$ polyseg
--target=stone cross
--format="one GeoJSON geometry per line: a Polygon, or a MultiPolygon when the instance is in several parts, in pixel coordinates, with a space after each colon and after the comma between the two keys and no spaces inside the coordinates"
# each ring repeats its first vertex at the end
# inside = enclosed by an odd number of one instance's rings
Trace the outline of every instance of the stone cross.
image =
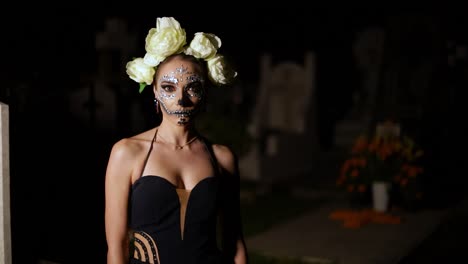
{"type": "MultiPolygon", "coordinates": [[[[110,18],[105,21],[105,30],[101,31],[96,34],[95,44],[97,55],[97,71],[89,80],[85,80],[86,85],[71,94],[70,107],[72,112],[81,119],[85,120],[92,128],[114,130],[119,127],[117,123],[119,119],[125,118],[129,114],[122,116],[122,113],[127,113],[118,107],[119,98],[126,98],[125,89],[125,85],[128,78],[125,73],[125,63],[130,60],[136,44],[136,35],[128,31],[127,25],[124,20],[116,18],[110,18]]],[[[130,104],[132,102],[126,101],[130,104]]]]}
{"type": "Polygon", "coordinates": [[[357,33],[356,39],[353,45],[353,54],[355,58],[357,68],[361,72],[362,82],[362,86],[354,95],[354,103],[352,111],[355,111],[359,117],[367,118],[374,109],[376,101],[377,91],[380,78],[380,74],[383,61],[385,34],[384,29],[377,27],[372,27],[357,33]]]}
{"type": "Polygon", "coordinates": [[[8,105],[0,102],[0,174],[0,206],[1,210],[0,225],[0,264],[12,264],[11,243],[11,233],[10,210],[10,185],[9,152],[9,110],[8,105]]]}

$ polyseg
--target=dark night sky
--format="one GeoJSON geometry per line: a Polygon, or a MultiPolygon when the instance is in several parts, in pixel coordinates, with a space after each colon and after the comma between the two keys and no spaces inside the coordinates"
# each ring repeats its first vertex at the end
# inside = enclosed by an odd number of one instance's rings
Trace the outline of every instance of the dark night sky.
{"type": "Polygon", "coordinates": [[[384,24],[388,15],[423,14],[434,15],[435,20],[447,15],[436,9],[411,9],[395,8],[388,10],[381,8],[340,8],[304,9],[288,7],[266,8],[228,8],[223,13],[218,10],[196,12],[191,9],[182,9],[178,11],[157,4],[146,9],[156,11],[143,13],[117,7],[91,12],[89,10],[73,12],[59,11],[44,13],[29,14],[13,20],[2,17],[2,50],[6,51],[3,57],[3,74],[7,73],[10,79],[15,80],[25,78],[33,72],[39,72],[47,78],[51,69],[47,65],[60,65],[60,69],[69,69],[81,72],[92,72],[96,65],[96,55],[94,49],[94,34],[104,28],[104,20],[108,17],[117,16],[128,20],[129,31],[139,34],[139,52],[135,56],[144,55],[144,38],[148,30],[155,25],[156,17],[167,16],[174,16],[186,30],[188,39],[196,32],[200,31],[216,33],[223,41],[221,51],[232,58],[241,71],[243,78],[251,80],[256,78],[258,67],[258,55],[264,52],[273,52],[278,59],[300,60],[306,50],[311,50],[324,54],[335,51],[349,52],[349,45],[356,30],[371,24],[384,24]]]}
{"type": "Polygon", "coordinates": [[[348,40],[354,29],[364,24],[378,22],[382,19],[381,12],[368,11],[358,14],[347,11],[315,10],[310,12],[291,8],[281,9],[248,9],[248,11],[234,9],[231,14],[205,12],[200,13],[164,11],[151,14],[126,14],[118,10],[92,14],[83,12],[72,14],[65,12],[57,12],[52,15],[35,14],[26,16],[14,21],[8,20],[2,23],[2,46],[6,44],[3,67],[7,64],[6,69],[10,76],[19,74],[21,79],[31,71],[50,71],[46,65],[54,65],[79,71],[91,71],[95,68],[94,34],[104,28],[104,21],[106,17],[118,16],[128,20],[129,30],[140,35],[140,52],[144,54],[144,38],[148,30],[155,25],[156,16],[174,16],[186,30],[188,39],[196,32],[200,31],[216,33],[224,43],[221,49],[226,55],[230,55],[239,67],[249,69],[245,71],[247,78],[255,78],[251,75],[258,62],[258,55],[266,51],[271,51],[279,57],[290,59],[301,58],[305,50],[316,50],[326,48],[333,48],[333,44],[348,40]]]}

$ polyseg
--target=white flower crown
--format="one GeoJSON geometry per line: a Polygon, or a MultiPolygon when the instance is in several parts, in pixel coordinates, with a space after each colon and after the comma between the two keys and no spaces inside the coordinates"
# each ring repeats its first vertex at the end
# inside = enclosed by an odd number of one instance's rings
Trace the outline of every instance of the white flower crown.
{"type": "Polygon", "coordinates": [[[156,28],[150,29],[145,41],[145,47],[146,53],[144,58],[136,58],[126,64],[126,71],[130,78],[140,84],[139,92],[141,93],[147,85],[151,85],[153,81],[156,68],[164,59],[173,54],[184,53],[199,59],[203,59],[207,62],[208,76],[210,80],[216,85],[223,85],[228,84],[238,75],[235,71],[227,65],[224,56],[217,54],[217,50],[221,47],[221,42],[220,38],[213,34],[200,32],[196,33],[189,46],[185,46],[186,42],[186,34],[184,29],[180,27],[179,22],[171,17],[157,18],[156,28]]]}

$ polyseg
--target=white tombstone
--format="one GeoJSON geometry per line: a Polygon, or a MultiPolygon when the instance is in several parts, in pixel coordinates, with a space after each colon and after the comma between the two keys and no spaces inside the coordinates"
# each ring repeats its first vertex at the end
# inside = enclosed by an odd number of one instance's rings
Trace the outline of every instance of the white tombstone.
{"type": "Polygon", "coordinates": [[[375,132],[377,136],[386,137],[399,137],[401,133],[401,126],[399,123],[389,122],[381,122],[377,123],[375,132]]]}
{"type": "Polygon", "coordinates": [[[278,65],[272,70],[271,77],[269,84],[269,93],[268,98],[269,102],[268,120],[267,124],[269,128],[301,134],[305,132],[306,118],[310,95],[312,89],[311,80],[312,75],[309,71],[309,67],[304,67],[295,63],[286,62],[278,65]]]}
{"type": "Polygon", "coordinates": [[[251,122],[249,126],[249,132],[256,141],[248,153],[242,157],[239,164],[241,172],[244,178],[251,180],[270,182],[305,173],[310,172],[318,146],[315,121],[315,93],[314,89],[315,77],[315,58],[313,52],[307,52],[304,57],[304,64],[287,61],[273,65],[271,55],[265,55],[261,57],[260,80],[256,104],[252,112],[251,122]],[[264,142],[265,148],[260,150],[260,141],[264,142]]]}
{"type": "Polygon", "coordinates": [[[0,264],[12,264],[11,241],[10,202],[10,187],[9,140],[9,112],[8,105],[0,102],[0,152],[1,156],[0,161],[0,206],[1,210],[0,225],[0,264]]]}

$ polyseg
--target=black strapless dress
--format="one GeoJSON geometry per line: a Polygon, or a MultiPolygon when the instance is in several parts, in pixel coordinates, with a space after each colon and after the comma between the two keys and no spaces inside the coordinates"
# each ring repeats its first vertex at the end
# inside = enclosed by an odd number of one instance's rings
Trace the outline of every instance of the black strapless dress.
{"type": "Polygon", "coordinates": [[[134,232],[134,252],[130,263],[157,263],[157,253],[161,264],[216,263],[224,263],[221,252],[218,248],[217,239],[217,228],[219,177],[215,176],[205,178],[192,189],[189,196],[186,209],[184,230],[181,230],[180,204],[178,195],[175,186],[164,178],[157,176],[145,176],[138,179],[132,187],[130,226],[134,232]]]}
{"type": "MultiPolygon", "coordinates": [[[[130,264],[150,263],[173,264],[189,264],[193,263],[208,264],[233,263],[232,256],[228,258],[219,248],[218,217],[222,206],[230,206],[226,199],[229,195],[227,191],[223,190],[223,185],[232,183],[224,183],[222,178],[234,178],[232,177],[223,177],[219,174],[202,179],[190,192],[187,201],[183,231],[181,228],[181,207],[176,186],[164,178],[156,175],[148,175],[140,177],[132,186],[130,196],[129,219],[130,227],[134,234],[130,258],[130,264]]],[[[215,158],[211,148],[203,141],[210,155],[215,171],[219,172],[215,158]]],[[[228,232],[237,232],[234,227],[228,232]]]]}

